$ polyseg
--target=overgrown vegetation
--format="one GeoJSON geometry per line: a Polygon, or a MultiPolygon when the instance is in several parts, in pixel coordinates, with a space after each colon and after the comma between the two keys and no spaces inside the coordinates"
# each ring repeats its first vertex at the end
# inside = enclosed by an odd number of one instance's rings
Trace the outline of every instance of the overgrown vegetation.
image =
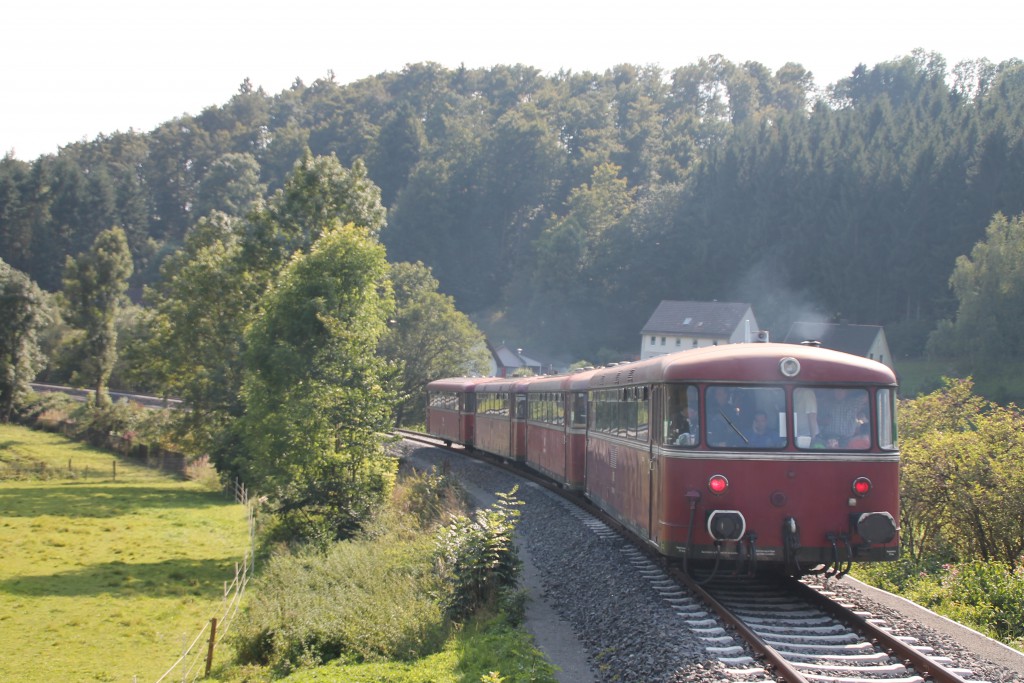
{"type": "Polygon", "coordinates": [[[934,560],[916,560],[905,559],[897,563],[869,565],[857,568],[853,575],[871,584],[894,593],[1024,652],[1024,567],[1019,566],[1015,569],[1002,562],[966,561],[953,564],[941,564],[934,560]]]}
{"type": "Polygon", "coordinates": [[[522,594],[516,590],[519,562],[512,539],[519,513],[514,491],[499,494],[497,503],[468,517],[465,496],[456,481],[434,470],[427,472],[405,471],[387,508],[381,511],[359,536],[323,549],[308,546],[290,553],[280,545],[255,583],[243,618],[233,636],[238,662],[222,670],[223,678],[270,679],[289,675],[288,681],[318,680],[318,670],[335,680],[475,680],[499,670],[505,681],[551,681],[551,668],[517,629],[522,615],[522,594]],[[395,678],[372,678],[386,669],[395,678]]]}
{"type": "Polygon", "coordinates": [[[972,381],[946,379],[943,388],[901,404],[900,423],[903,464],[901,482],[901,539],[904,557],[899,563],[858,567],[854,574],[880,587],[890,590],[1020,649],[1024,649],[1024,458],[1024,415],[1015,405],[999,406],[974,394],[972,381]]]}

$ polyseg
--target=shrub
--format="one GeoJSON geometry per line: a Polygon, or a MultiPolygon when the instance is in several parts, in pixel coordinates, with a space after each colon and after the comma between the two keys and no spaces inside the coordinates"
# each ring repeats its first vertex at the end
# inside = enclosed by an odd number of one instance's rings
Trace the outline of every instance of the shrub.
{"type": "Polygon", "coordinates": [[[32,427],[41,426],[50,429],[55,428],[58,423],[64,421],[77,406],[77,402],[69,396],[56,392],[32,392],[20,396],[15,406],[15,413],[16,421],[32,427]]]}
{"type": "Polygon", "coordinates": [[[473,520],[460,515],[443,530],[438,539],[436,557],[438,572],[446,587],[441,602],[446,615],[457,622],[464,621],[483,605],[495,605],[502,595],[515,588],[521,563],[512,539],[519,514],[517,507],[523,503],[515,498],[516,486],[508,493],[497,493],[498,501],[488,509],[478,510],[473,520]]]}

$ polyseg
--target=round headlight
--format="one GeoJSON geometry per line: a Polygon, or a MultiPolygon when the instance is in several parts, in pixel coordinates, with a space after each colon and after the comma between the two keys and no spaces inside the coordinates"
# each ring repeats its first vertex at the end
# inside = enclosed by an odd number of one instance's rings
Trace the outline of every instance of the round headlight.
{"type": "Polygon", "coordinates": [[[790,357],[781,359],[779,365],[781,373],[786,377],[791,378],[797,376],[800,371],[800,363],[796,358],[790,357]]]}

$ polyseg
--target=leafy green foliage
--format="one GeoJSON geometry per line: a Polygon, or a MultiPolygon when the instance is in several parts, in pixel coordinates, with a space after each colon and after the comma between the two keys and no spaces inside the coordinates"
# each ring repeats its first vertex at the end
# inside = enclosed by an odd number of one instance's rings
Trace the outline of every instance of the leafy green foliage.
{"type": "Polygon", "coordinates": [[[1013,567],[1020,566],[1024,552],[1024,464],[1019,456],[1024,448],[1024,414],[1014,405],[1001,407],[974,395],[969,380],[947,380],[943,389],[902,404],[900,421],[903,462],[901,483],[902,537],[904,547],[914,559],[940,555],[944,561],[964,561],[977,557],[987,561],[1002,561],[1013,567]]]}
{"type": "Polygon", "coordinates": [[[929,349],[933,355],[958,357],[969,369],[978,368],[987,369],[1006,359],[1019,359],[1022,355],[1019,342],[1024,333],[1019,312],[1024,306],[1024,213],[1010,220],[998,213],[986,228],[985,239],[975,244],[969,256],[959,256],[949,282],[959,303],[955,321],[943,321],[929,339],[929,349]]]}
{"type": "Polygon", "coordinates": [[[488,356],[483,334],[465,315],[456,309],[453,299],[437,291],[439,284],[423,263],[391,263],[390,277],[395,293],[396,311],[378,345],[378,352],[402,368],[400,375],[400,396],[395,408],[396,424],[403,425],[425,421],[425,395],[423,388],[428,382],[443,377],[486,373],[488,356]]]}
{"type": "MultiPolygon", "coordinates": [[[[333,544],[323,553],[308,547],[292,554],[277,554],[264,565],[232,640],[239,657],[221,670],[218,680],[233,683],[277,680],[280,675],[291,672],[283,681],[345,680],[354,682],[441,683],[500,679],[528,683],[554,683],[553,667],[532,644],[532,637],[515,626],[517,616],[484,611],[456,626],[446,618],[440,600],[453,589],[437,572],[437,524],[465,514],[467,503],[458,483],[441,471],[419,472],[404,466],[390,504],[359,537],[333,544]]],[[[501,494],[489,517],[515,517],[511,494],[501,494]]]]}
{"type": "Polygon", "coordinates": [[[297,254],[260,302],[260,314],[247,329],[243,394],[247,409],[238,426],[246,449],[238,462],[250,487],[276,501],[278,512],[288,517],[298,535],[320,543],[350,536],[387,496],[393,481],[394,462],[383,451],[384,435],[391,425],[392,377],[389,365],[373,353],[393,307],[383,248],[364,230],[350,224],[325,230],[308,254],[297,254]]]}
{"type": "Polygon", "coordinates": [[[37,286],[23,273],[12,268],[0,258],[0,423],[9,423],[16,400],[28,389],[28,384],[43,366],[43,358],[40,350],[38,336],[48,317],[43,295],[37,286]]]}
{"type": "Polygon", "coordinates": [[[404,476],[400,506],[403,511],[417,519],[421,529],[431,529],[437,524],[460,513],[466,505],[466,493],[457,480],[449,474],[432,469],[426,472],[412,472],[404,476]]]}
{"type": "MultiPolygon", "coordinates": [[[[993,215],[1016,216],[1024,209],[1021,61],[971,60],[948,67],[942,56],[918,50],[903,57],[861,68],[835,84],[815,84],[809,71],[792,62],[773,71],[754,61],[734,63],[719,55],[669,70],[623,64],[601,73],[568,71],[547,75],[525,64],[466,70],[421,63],[344,85],[329,77],[269,94],[246,83],[230,101],[165,123],[149,133],[116,134],[72,143],[32,163],[0,158],[0,254],[48,290],[60,288],[60,265],[111,224],[124,227],[136,268],[135,284],[154,284],[162,260],[181,246],[189,229],[216,208],[243,218],[264,185],[271,194],[247,226],[246,272],[269,273],[316,239],[327,215],[377,231],[394,261],[425,263],[464,313],[520,328],[543,312],[550,320],[557,301],[583,298],[591,311],[571,312],[579,349],[559,338],[549,323],[531,337],[517,329],[517,345],[594,359],[599,349],[634,349],[636,331],[659,299],[670,297],[749,301],[777,339],[800,312],[907,329],[890,340],[899,356],[919,354],[928,331],[957,312],[948,288],[951,264],[978,243],[993,215]],[[630,216],[599,232],[578,220],[572,194],[593,184],[595,170],[614,166],[632,194],[630,216]],[[532,277],[540,236],[556,225],[554,265],[569,272],[577,265],[556,255],[571,254],[579,231],[588,232],[591,262],[566,294],[532,277]],[[340,159],[352,169],[337,174],[340,159]]],[[[1001,333],[1012,329],[1014,316],[1000,316],[1001,333]]]]}
{"type": "Polygon", "coordinates": [[[446,587],[442,602],[446,616],[456,621],[465,621],[484,605],[493,605],[515,587],[521,565],[513,540],[513,535],[520,513],[518,508],[523,503],[515,498],[516,488],[507,493],[497,493],[498,501],[489,508],[478,510],[473,518],[461,516],[452,521],[438,537],[436,555],[439,574],[446,587]]]}
{"type": "Polygon", "coordinates": [[[903,560],[897,563],[886,563],[857,568],[857,575],[879,587],[897,593],[956,621],[965,624],[1018,649],[1024,650],[1024,568],[1019,566],[1015,569],[1002,562],[967,561],[956,564],[942,564],[932,561],[903,560]]]}
{"type": "Polygon", "coordinates": [[[270,560],[250,590],[245,616],[233,636],[239,662],[263,664],[283,673],[299,667],[310,666],[337,659],[347,662],[363,662],[417,659],[439,650],[448,634],[441,610],[430,596],[437,592],[437,580],[431,571],[429,539],[399,542],[387,538],[370,541],[349,541],[333,545],[326,553],[309,548],[295,555],[278,555],[270,560]]]}
{"type": "Polygon", "coordinates": [[[105,399],[106,385],[117,359],[117,332],[115,324],[118,312],[123,305],[133,265],[124,231],[116,226],[97,235],[91,249],[66,262],[63,293],[68,302],[71,323],[85,331],[83,342],[85,362],[82,372],[96,390],[97,405],[105,399]]]}

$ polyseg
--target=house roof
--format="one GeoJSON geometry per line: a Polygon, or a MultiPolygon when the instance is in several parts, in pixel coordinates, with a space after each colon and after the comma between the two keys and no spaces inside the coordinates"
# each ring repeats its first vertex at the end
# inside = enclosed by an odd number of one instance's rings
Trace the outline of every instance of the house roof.
{"type": "Polygon", "coordinates": [[[824,347],[856,355],[866,356],[877,338],[883,331],[881,326],[839,323],[803,322],[794,322],[784,340],[787,343],[800,343],[806,341],[818,341],[824,347]]]}
{"type": "Polygon", "coordinates": [[[509,368],[518,368],[522,367],[539,368],[543,366],[542,362],[526,356],[519,352],[515,351],[504,344],[493,347],[488,341],[488,345],[491,349],[493,357],[500,367],[509,368]]]}
{"type": "Polygon", "coordinates": [[[742,322],[750,309],[750,305],[745,303],[687,301],[674,301],[662,300],[642,329],[641,334],[661,333],[679,335],[725,337],[730,336],[742,322]]]}

